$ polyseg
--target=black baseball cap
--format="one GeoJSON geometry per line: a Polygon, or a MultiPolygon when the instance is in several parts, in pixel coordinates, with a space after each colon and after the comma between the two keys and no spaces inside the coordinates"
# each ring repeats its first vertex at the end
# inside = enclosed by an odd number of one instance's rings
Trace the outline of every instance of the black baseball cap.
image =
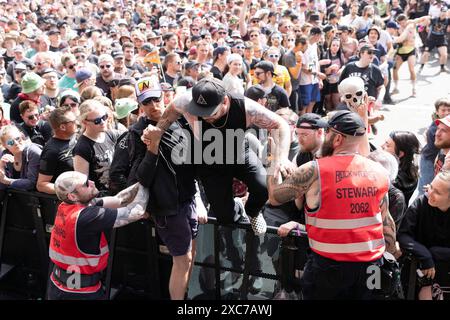
{"type": "Polygon", "coordinates": [[[327,127],[346,135],[353,136],[363,136],[366,132],[366,128],[363,120],[357,113],[346,110],[342,110],[335,113],[329,120],[327,124],[327,127]]]}
{"type": "Polygon", "coordinates": [[[271,72],[272,74],[272,75],[276,76],[277,74],[275,73],[274,66],[272,62],[263,60],[263,61],[258,62],[255,66],[255,70],[257,68],[264,70],[266,72],[271,72]]]}
{"type": "Polygon", "coordinates": [[[260,85],[253,85],[246,90],[244,96],[252,100],[257,101],[266,97],[267,97],[267,94],[263,87],[260,85]]]}
{"type": "Polygon", "coordinates": [[[299,128],[308,129],[312,129],[327,128],[328,126],[327,122],[325,120],[324,121],[320,115],[313,113],[306,113],[301,116],[298,119],[296,127],[299,128]],[[304,123],[306,123],[310,125],[311,126],[303,126],[304,123]]]}
{"type": "Polygon", "coordinates": [[[223,82],[221,80],[214,78],[204,78],[195,84],[192,89],[192,100],[187,106],[187,110],[190,114],[201,117],[206,117],[210,116],[216,112],[225,97],[226,93],[223,82]]]}

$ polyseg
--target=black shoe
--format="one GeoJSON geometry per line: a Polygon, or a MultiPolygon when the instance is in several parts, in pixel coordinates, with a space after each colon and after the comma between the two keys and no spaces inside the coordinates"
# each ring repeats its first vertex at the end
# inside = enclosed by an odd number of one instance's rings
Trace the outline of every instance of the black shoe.
{"type": "Polygon", "coordinates": [[[384,98],[383,100],[383,104],[385,104],[394,105],[395,103],[389,96],[388,98],[384,98]]]}

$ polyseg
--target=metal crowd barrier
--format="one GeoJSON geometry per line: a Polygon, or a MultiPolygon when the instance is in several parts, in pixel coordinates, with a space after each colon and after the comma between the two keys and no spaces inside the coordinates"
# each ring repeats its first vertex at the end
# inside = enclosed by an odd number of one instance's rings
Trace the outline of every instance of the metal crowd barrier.
{"type": "MultiPolygon", "coordinates": [[[[197,239],[197,253],[189,287],[189,299],[273,299],[275,289],[285,288],[290,292],[295,288],[302,271],[298,266],[298,258],[306,255],[307,237],[306,232],[293,233],[284,239],[278,237],[276,227],[268,226],[266,236],[255,237],[249,224],[220,225],[214,217],[208,217],[208,224],[200,226],[199,235],[197,239]],[[255,279],[259,279],[263,288],[254,288],[255,279]]],[[[22,298],[37,299],[44,299],[51,266],[48,255],[50,235],[59,202],[56,197],[42,193],[7,190],[3,199],[0,221],[0,291],[5,290],[21,293],[22,298]]],[[[109,237],[110,257],[104,279],[107,295],[110,299],[121,298],[169,299],[168,286],[172,257],[163,250],[164,246],[157,237],[156,228],[151,220],[144,220],[112,231],[109,237]]],[[[403,263],[402,277],[407,299],[412,301],[417,296],[416,277],[417,262],[411,255],[405,256],[403,263]]]]}

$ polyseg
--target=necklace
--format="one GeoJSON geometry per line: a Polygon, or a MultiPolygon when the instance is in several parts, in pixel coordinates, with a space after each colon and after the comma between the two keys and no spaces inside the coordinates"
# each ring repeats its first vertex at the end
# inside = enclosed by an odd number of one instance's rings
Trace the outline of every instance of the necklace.
{"type": "Polygon", "coordinates": [[[219,129],[222,128],[227,124],[228,118],[230,111],[231,110],[228,110],[226,118],[223,124],[219,126],[216,126],[212,123],[210,123],[212,127],[213,126],[215,128],[219,129]]]}

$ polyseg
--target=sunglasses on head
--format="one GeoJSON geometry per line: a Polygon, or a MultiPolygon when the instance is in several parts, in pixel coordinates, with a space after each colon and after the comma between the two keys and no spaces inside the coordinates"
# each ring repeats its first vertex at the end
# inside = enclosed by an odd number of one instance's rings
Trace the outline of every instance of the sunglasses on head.
{"type": "Polygon", "coordinates": [[[162,95],[158,97],[150,97],[146,99],[141,103],[144,105],[150,105],[152,103],[157,103],[161,102],[162,98],[162,95]]]}
{"type": "Polygon", "coordinates": [[[85,119],[86,121],[94,123],[96,125],[98,125],[102,123],[102,122],[106,122],[106,121],[108,118],[108,114],[106,114],[100,117],[98,117],[92,120],[88,119],[85,119]]]}
{"type": "Polygon", "coordinates": [[[15,145],[17,143],[21,141],[22,141],[22,137],[20,136],[13,138],[6,141],[6,144],[11,147],[15,145]]]}

